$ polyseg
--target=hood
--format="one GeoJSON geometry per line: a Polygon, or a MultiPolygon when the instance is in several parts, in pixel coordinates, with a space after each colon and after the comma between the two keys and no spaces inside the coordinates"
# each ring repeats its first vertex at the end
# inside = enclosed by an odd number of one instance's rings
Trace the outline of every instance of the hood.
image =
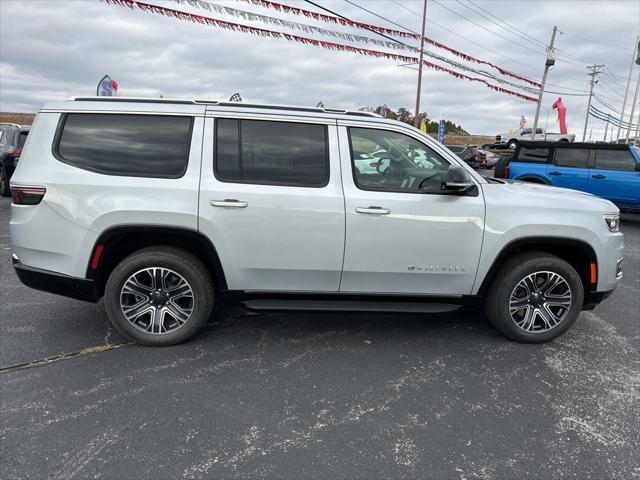
{"type": "Polygon", "coordinates": [[[606,213],[615,213],[619,210],[613,203],[607,200],[585,192],[533,183],[507,180],[502,184],[493,183],[489,185],[482,185],[486,189],[501,189],[500,196],[505,197],[503,201],[521,205],[533,208],[538,207],[544,208],[575,209],[606,213]]]}

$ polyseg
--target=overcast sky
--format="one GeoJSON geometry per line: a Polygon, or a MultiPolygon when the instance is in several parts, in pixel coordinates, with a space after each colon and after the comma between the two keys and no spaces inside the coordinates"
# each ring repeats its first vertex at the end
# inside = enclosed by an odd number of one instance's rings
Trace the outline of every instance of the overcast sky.
{"type": "MultiPolygon", "coordinates": [[[[414,109],[417,72],[394,61],[327,50],[291,42],[233,32],[91,0],[72,1],[0,0],[0,111],[35,112],[44,102],[74,95],[94,95],[97,81],[107,73],[120,84],[120,96],[138,96],[223,99],[238,91],[245,101],[313,105],[321,101],[328,107],[355,108],[384,104],[414,109]]],[[[549,73],[547,90],[563,93],[570,133],[582,134],[586,110],[588,83],[586,63],[599,63],[607,65],[594,90],[609,107],[620,112],[635,40],[640,28],[640,0],[604,1],[462,1],[428,0],[427,37],[530,78],[540,81],[544,67],[545,49],[533,39],[548,43],[554,24],[561,32],[556,38],[558,61],[549,73]],[[480,8],[515,27],[532,39],[523,38],[469,10],[480,8]]],[[[493,135],[516,127],[522,114],[532,126],[536,104],[493,91],[482,85],[425,69],[422,92],[422,109],[435,119],[442,115],[473,133],[493,135]]],[[[357,4],[412,30],[419,31],[421,18],[408,10],[420,11],[423,0],[353,0],[357,4]]],[[[235,1],[209,0],[210,2],[325,28],[382,39],[369,32],[323,23],[235,1]]],[[[400,28],[341,0],[314,1],[354,20],[395,28],[400,28]]],[[[281,27],[240,19],[168,1],[145,0],[149,3],[274,30],[285,30],[281,27]]],[[[544,95],[541,125],[549,121],[549,130],[558,131],[555,111],[549,109],[559,94],[548,93],[544,95]]],[[[323,37],[314,33],[290,31],[294,34],[381,50],[391,49],[323,37]]],[[[604,122],[590,118],[593,138],[603,139],[604,122]]],[[[316,7],[299,0],[279,0],[283,3],[318,11],[316,7]]],[[[631,83],[634,88],[640,67],[635,66],[631,83]]],[[[460,61],[431,46],[427,49],[460,61]]],[[[594,105],[606,111],[608,107],[595,100],[594,105]]],[[[489,67],[467,64],[497,73],[489,67]]],[[[403,40],[415,46],[418,41],[403,40]]]]}

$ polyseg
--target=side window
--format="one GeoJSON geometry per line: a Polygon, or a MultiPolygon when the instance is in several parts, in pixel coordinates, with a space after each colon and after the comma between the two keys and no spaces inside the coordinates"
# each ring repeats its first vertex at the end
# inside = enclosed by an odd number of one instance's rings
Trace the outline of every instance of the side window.
{"type": "Polygon", "coordinates": [[[636,167],[636,163],[630,151],[628,150],[597,150],[596,153],[595,168],[598,169],[613,170],[634,171],[636,167]]]}
{"type": "Polygon", "coordinates": [[[180,178],[186,170],[191,140],[192,117],[156,115],[98,114],[81,114],[63,115],[58,131],[54,151],[58,160],[79,168],[104,174],[111,175],[164,178],[180,178]]]}
{"type": "Polygon", "coordinates": [[[439,192],[446,180],[449,163],[433,150],[422,143],[406,135],[391,131],[353,127],[349,129],[349,134],[352,157],[352,165],[355,183],[358,188],[366,190],[372,190],[418,192],[439,192]]]}
{"type": "Polygon", "coordinates": [[[516,162],[539,163],[546,163],[548,158],[549,152],[549,148],[541,148],[521,147],[518,153],[517,159],[512,160],[516,162]]]}
{"type": "Polygon", "coordinates": [[[589,153],[589,149],[571,148],[557,148],[555,156],[554,163],[557,166],[564,167],[587,168],[589,153]]]}
{"type": "Polygon", "coordinates": [[[5,143],[5,133],[4,128],[0,127],[0,144],[4,145],[5,143]]]}
{"type": "Polygon", "coordinates": [[[324,187],[328,182],[329,176],[327,134],[327,129],[325,125],[274,121],[250,120],[217,119],[216,127],[214,173],[219,180],[229,182],[311,187],[324,187]]]}
{"type": "Polygon", "coordinates": [[[521,135],[531,135],[532,131],[532,130],[533,129],[530,128],[522,130],[521,135]]]}
{"type": "Polygon", "coordinates": [[[543,132],[541,128],[537,128],[539,129],[536,129],[536,134],[543,134],[543,132]]]}

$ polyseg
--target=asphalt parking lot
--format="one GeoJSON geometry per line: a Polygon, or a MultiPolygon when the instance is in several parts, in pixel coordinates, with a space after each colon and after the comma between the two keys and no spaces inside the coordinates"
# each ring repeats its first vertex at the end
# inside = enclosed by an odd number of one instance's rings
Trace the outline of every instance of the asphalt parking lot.
{"type": "Polygon", "coordinates": [[[129,344],[110,327],[101,304],[94,305],[31,290],[19,284],[11,265],[8,229],[10,199],[0,198],[0,393],[0,479],[137,478],[162,479],[215,477],[322,478],[596,478],[640,479],[640,215],[623,215],[622,228],[626,236],[626,277],[614,295],[592,312],[583,312],[575,326],[562,338],[544,345],[520,345],[503,339],[475,312],[434,316],[371,314],[319,314],[299,313],[251,315],[239,309],[222,310],[195,341],[171,348],[147,348],[129,344]]]}

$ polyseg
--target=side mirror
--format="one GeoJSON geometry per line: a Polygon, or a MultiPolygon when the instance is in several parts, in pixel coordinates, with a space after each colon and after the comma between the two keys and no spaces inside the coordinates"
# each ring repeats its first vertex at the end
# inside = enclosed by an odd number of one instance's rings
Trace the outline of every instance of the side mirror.
{"type": "Polygon", "coordinates": [[[476,186],[472,181],[467,171],[462,166],[456,165],[451,165],[448,167],[446,183],[443,186],[443,193],[447,193],[457,195],[464,195],[476,186]]]}

